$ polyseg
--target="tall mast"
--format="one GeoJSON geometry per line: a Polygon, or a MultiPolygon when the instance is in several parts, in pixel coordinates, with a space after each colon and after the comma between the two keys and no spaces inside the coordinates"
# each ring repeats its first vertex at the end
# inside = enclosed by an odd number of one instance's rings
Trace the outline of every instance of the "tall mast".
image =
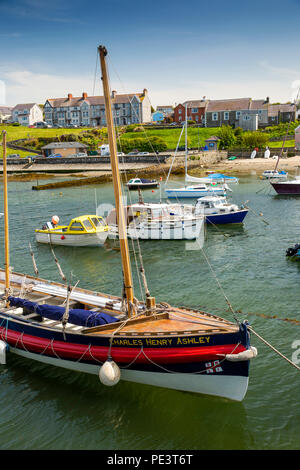
{"type": "Polygon", "coordinates": [[[187,140],[187,104],[186,102],[185,109],[185,178],[187,175],[187,161],[188,157],[187,140]]]}
{"type": "Polygon", "coordinates": [[[9,239],[8,216],[8,207],[7,184],[7,169],[6,146],[6,133],[5,129],[2,133],[3,159],[3,179],[4,183],[3,188],[4,210],[4,226],[5,248],[5,294],[8,295],[10,285],[9,270],[9,239]]]}
{"type": "Polygon", "coordinates": [[[112,172],[116,210],[118,225],[120,247],[126,296],[128,309],[128,316],[131,316],[134,296],[133,291],[133,286],[131,269],[126,226],[123,202],[122,199],[122,192],[117,151],[116,138],[114,128],[112,110],[108,76],[105,57],[107,55],[107,51],[105,47],[100,45],[98,48],[100,58],[105,104],[106,117],[109,143],[112,172]]]}

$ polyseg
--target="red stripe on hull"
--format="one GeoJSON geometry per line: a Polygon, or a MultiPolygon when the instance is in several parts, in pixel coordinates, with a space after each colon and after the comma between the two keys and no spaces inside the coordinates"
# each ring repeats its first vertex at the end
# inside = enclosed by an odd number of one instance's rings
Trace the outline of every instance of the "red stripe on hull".
{"type": "MultiPolygon", "coordinates": [[[[149,347],[141,349],[141,347],[111,347],[111,355],[114,360],[119,363],[128,363],[136,359],[136,363],[147,363],[149,359],[161,364],[172,363],[184,363],[197,362],[220,359],[220,354],[240,353],[246,349],[243,345],[228,344],[227,345],[183,347],[177,347],[153,348],[149,347]]],[[[61,359],[66,359],[92,361],[95,359],[102,362],[106,361],[109,348],[104,346],[91,346],[74,343],[59,341],[52,342],[48,339],[23,334],[4,328],[0,328],[2,339],[7,342],[10,346],[25,350],[34,353],[43,353],[49,356],[57,356],[61,359]]]]}

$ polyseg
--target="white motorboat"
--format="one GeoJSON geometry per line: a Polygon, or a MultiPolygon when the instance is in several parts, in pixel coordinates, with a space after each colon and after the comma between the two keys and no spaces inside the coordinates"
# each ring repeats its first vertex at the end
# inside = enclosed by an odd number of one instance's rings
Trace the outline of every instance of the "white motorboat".
{"type": "Polygon", "coordinates": [[[248,209],[229,202],[227,201],[226,197],[210,196],[198,199],[198,200],[195,206],[195,214],[204,214],[207,223],[214,224],[225,224],[242,223],[244,219],[248,212],[248,209]]]}
{"type": "MultiPolygon", "coordinates": [[[[200,214],[195,214],[188,208],[179,204],[172,205],[165,203],[135,203],[125,208],[126,214],[127,234],[128,238],[135,239],[175,240],[184,239],[190,240],[199,238],[201,231],[204,227],[204,217],[200,214]]],[[[116,211],[114,208],[105,219],[111,230],[107,233],[109,238],[118,238],[118,229],[116,221],[116,211]]]]}
{"type": "Polygon", "coordinates": [[[104,221],[102,218],[96,215],[84,215],[72,219],[68,225],[56,225],[52,227],[46,224],[41,228],[35,230],[36,240],[39,243],[76,247],[95,246],[103,246],[107,238],[110,228],[104,221]]]}
{"type": "Polygon", "coordinates": [[[282,170],[283,171],[271,170],[265,170],[262,174],[262,179],[271,179],[282,180],[286,180],[288,176],[288,173],[282,170]]]}

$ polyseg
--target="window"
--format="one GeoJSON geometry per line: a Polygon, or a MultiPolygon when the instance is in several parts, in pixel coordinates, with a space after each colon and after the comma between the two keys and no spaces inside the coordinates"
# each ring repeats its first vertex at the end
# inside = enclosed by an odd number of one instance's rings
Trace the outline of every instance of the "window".
{"type": "Polygon", "coordinates": [[[212,113],[212,119],[213,121],[217,121],[218,119],[218,113],[212,113]]]}
{"type": "Polygon", "coordinates": [[[95,218],[91,218],[92,222],[94,223],[95,227],[98,227],[105,226],[105,224],[103,220],[103,219],[98,218],[94,217],[95,218]]]}
{"type": "Polygon", "coordinates": [[[88,219],[84,219],[83,222],[83,224],[87,230],[93,230],[93,227],[91,223],[88,219]]]}
{"type": "Polygon", "coordinates": [[[84,229],[81,223],[79,222],[73,222],[71,226],[70,225],[70,230],[75,231],[84,231],[84,229]]]}
{"type": "Polygon", "coordinates": [[[229,120],[229,112],[227,111],[228,112],[224,112],[224,120],[229,120]]]}
{"type": "Polygon", "coordinates": [[[192,108],[192,113],[198,113],[198,108],[192,108]]]}
{"type": "Polygon", "coordinates": [[[239,119],[241,113],[242,112],[238,111],[236,113],[236,119],[239,119]]]}
{"type": "Polygon", "coordinates": [[[182,114],[182,110],[181,107],[178,111],[179,114],[182,114]]]}

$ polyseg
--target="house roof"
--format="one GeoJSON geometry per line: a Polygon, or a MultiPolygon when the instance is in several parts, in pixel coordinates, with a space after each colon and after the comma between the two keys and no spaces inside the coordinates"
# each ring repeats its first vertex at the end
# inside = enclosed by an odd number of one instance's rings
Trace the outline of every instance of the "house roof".
{"type": "Polygon", "coordinates": [[[245,110],[249,109],[250,103],[251,98],[239,98],[237,99],[215,100],[210,100],[207,107],[207,112],[229,111],[232,111],[245,110]]]}
{"type": "Polygon", "coordinates": [[[250,110],[267,109],[268,107],[268,103],[267,101],[263,99],[258,99],[260,100],[251,100],[250,105],[250,110]]]}
{"type": "Polygon", "coordinates": [[[268,108],[270,113],[275,113],[277,114],[279,112],[295,112],[295,106],[296,105],[287,103],[285,104],[269,104],[268,108]]]}
{"type": "MultiPolygon", "coordinates": [[[[71,107],[80,106],[84,101],[90,105],[105,105],[104,96],[89,96],[85,95],[87,96],[73,97],[55,98],[46,100],[51,104],[52,107],[71,107]]],[[[117,104],[130,103],[132,99],[136,96],[141,102],[145,97],[145,92],[141,93],[123,94],[117,94],[115,93],[112,99],[112,103],[117,104]]]]}
{"type": "Polygon", "coordinates": [[[19,110],[30,110],[34,105],[35,107],[36,103],[27,103],[25,104],[17,104],[12,110],[12,111],[19,110]]]}
{"type": "Polygon", "coordinates": [[[87,145],[74,141],[76,142],[53,142],[42,147],[43,151],[45,149],[49,149],[76,148],[87,148],[87,145]]]}
{"type": "Polygon", "coordinates": [[[210,138],[206,139],[205,138],[205,142],[213,141],[217,141],[221,139],[220,138],[216,136],[211,136],[210,138]]]}
{"type": "Polygon", "coordinates": [[[12,109],[12,107],[0,107],[0,113],[11,113],[12,109]]]}
{"type": "Polygon", "coordinates": [[[207,106],[208,102],[204,100],[188,100],[190,101],[185,101],[183,104],[184,107],[187,104],[188,109],[189,108],[202,108],[207,106]]]}

